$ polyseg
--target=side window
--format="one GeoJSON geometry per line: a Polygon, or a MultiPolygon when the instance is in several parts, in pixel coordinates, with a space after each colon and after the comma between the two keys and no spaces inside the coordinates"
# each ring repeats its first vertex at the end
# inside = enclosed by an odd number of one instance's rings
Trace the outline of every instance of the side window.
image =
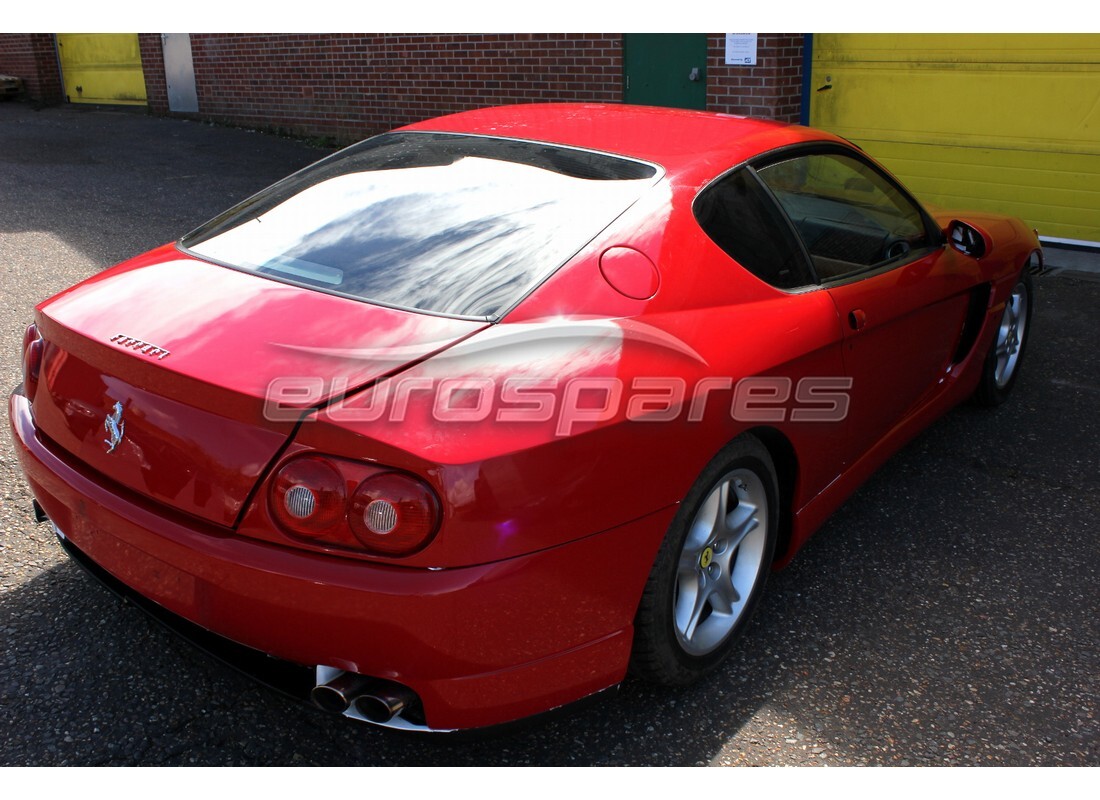
{"type": "Polygon", "coordinates": [[[798,288],[814,283],[803,254],[781,213],[766,191],[748,169],[739,169],[704,190],[697,199],[694,208],[697,221],[710,238],[729,255],[754,275],[775,287],[786,289],[798,288]]]}
{"type": "Polygon", "coordinates": [[[756,173],[768,186],[795,226],[813,260],[815,270],[822,280],[829,281],[890,264],[906,261],[932,246],[920,210],[875,169],[855,158],[841,154],[826,153],[797,157],[761,168],[756,173]]]}

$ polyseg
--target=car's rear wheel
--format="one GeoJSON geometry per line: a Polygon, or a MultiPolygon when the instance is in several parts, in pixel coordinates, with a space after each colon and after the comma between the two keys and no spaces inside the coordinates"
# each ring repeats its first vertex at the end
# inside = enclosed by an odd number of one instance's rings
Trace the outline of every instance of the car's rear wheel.
{"type": "Polygon", "coordinates": [[[670,527],[651,572],[636,617],[631,670],[636,676],[665,685],[686,684],[713,669],[725,659],[755,608],[764,587],[775,549],[778,512],[778,491],[774,465],[766,448],[756,439],[747,435],[732,442],[710,463],[686,497],[670,527]]]}
{"type": "Polygon", "coordinates": [[[1033,304],[1033,285],[1031,275],[1025,270],[1021,275],[1006,303],[994,340],[986,359],[981,380],[975,396],[981,405],[994,406],[1004,401],[1013,388],[1018,375],[1030,328],[1033,304]]]}

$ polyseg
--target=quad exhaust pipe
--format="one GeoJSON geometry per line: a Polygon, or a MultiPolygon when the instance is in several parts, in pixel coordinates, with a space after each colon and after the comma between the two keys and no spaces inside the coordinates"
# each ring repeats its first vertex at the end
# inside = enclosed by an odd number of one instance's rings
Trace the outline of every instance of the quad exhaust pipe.
{"type": "Polygon", "coordinates": [[[375,723],[386,723],[401,715],[418,700],[416,694],[409,688],[397,683],[349,672],[342,672],[327,681],[317,684],[311,692],[312,701],[321,708],[331,712],[343,714],[353,707],[364,718],[375,723]]]}

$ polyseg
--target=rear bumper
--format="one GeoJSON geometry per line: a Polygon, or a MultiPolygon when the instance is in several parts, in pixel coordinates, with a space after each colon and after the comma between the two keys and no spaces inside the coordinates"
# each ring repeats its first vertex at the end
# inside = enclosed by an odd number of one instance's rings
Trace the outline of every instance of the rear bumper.
{"type": "Polygon", "coordinates": [[[15,448],[35,498],[76,550],[99,569],[134,592],[193,625],[251,649],[310,669],[322,665],[396,681],[413,689],[421,699],[428,728],[461,729],[495,725],[562,706],[619,683],[625,674],[632,638],[632,618],[654,554],[675,509],[671,508],[570,544],[501,562],[456,569],[410,569],[334,558],[235,536],[231,531],[178,514],[102,482],[77,463],[56,453],[37,436],[28,400],[15,393],[9,406],[15,448]]]}

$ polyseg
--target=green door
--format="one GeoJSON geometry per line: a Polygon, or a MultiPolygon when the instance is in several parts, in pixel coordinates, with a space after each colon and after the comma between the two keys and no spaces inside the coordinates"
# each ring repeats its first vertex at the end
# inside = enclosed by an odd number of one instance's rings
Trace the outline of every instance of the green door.
{"type": "Polygon", "coordinates": [[[706,78],[707,34],[624,34],[624,102],[631,104],[662,106],[695,109],[706,109],[706,78]]]}

